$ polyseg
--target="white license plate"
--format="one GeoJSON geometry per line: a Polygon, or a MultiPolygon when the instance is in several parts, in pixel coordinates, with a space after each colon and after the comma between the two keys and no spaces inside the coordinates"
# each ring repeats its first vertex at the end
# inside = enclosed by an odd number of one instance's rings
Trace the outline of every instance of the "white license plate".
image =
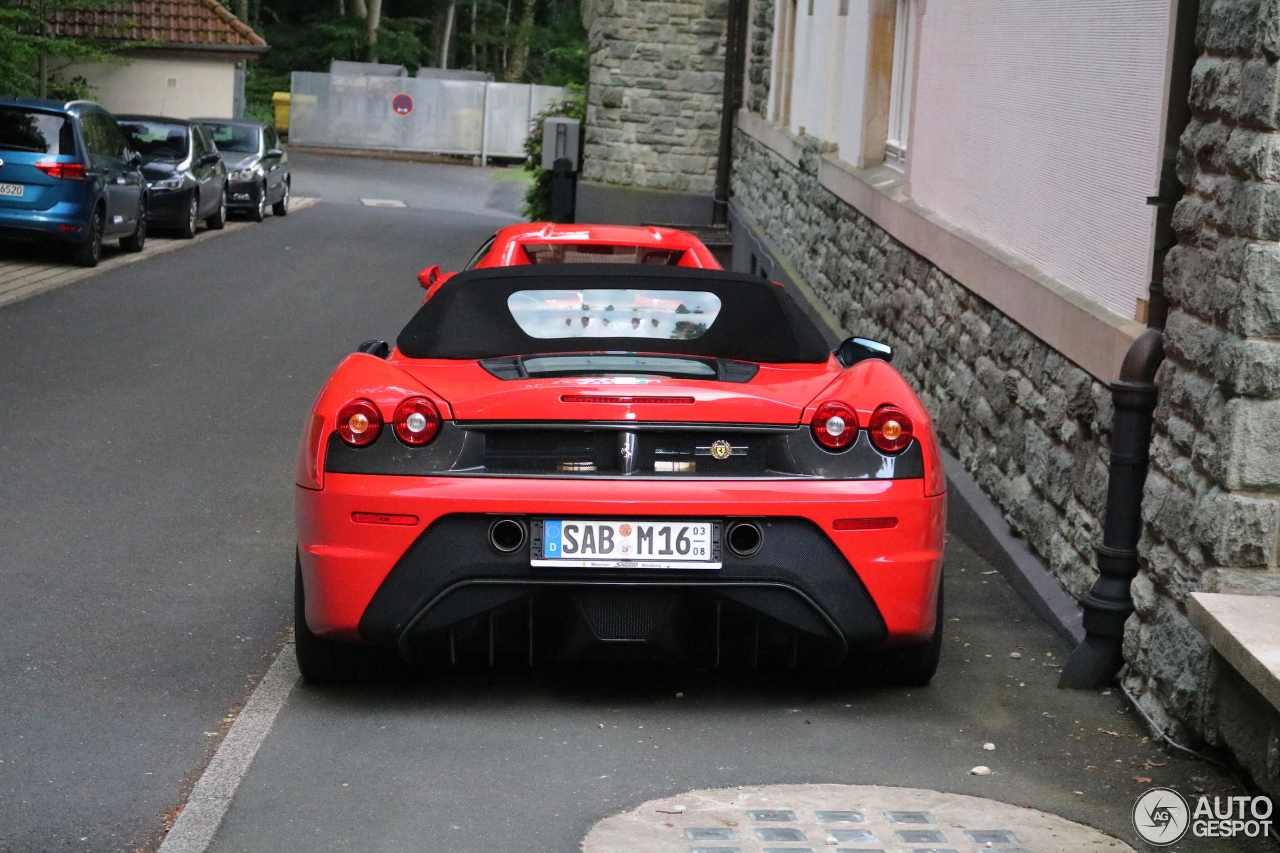
{"type": "Polygon", "coordinates": [[[0,196],[14,197],[21,198],[24,194],[24,185],[7,183],[0,183],[0,196]]]}
{"type": "Polygon", "coordinates": [[[702,520],[619,520],[548,519],[535,523],[530,564],[542,567],[650,569],[718,569],[722,566],[720,558],[720,523],[702,520]]]}

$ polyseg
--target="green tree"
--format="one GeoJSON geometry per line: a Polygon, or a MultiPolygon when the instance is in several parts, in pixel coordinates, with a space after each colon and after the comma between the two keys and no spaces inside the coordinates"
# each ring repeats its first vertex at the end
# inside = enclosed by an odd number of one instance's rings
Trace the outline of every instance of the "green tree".
{"type": "MultiPolygon", "coordinates": [[[[88,91],[87,82],[80,78],[65,79],[61,73],[68,65],[78,62],[124,62],[118,55],[119,50],[138,45],[111,38],[113,32],[106,30],[93,37],[71,37],[60,35],[58,28],[59,15],[81,9],[100,8],[118,0],[0,0],[0,96],[70,98],[86,97],[88,91]]],[[[127,21],[120,28],[128,27],[127,21]]]]}

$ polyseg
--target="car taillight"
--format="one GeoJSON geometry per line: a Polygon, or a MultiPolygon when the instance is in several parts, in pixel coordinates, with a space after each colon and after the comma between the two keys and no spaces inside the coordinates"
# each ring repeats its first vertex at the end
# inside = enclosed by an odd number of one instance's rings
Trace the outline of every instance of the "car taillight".
{"type": "Polygon", "coordinates": [[[310,412],[300,440],[295,476],[296,484],[303,487],[318,490],[323,488],[323,472],[322,467],[324,432],[324,416],[310,412]]]}
{"type": "Polygon", "coordinates": [[[441,420],[438,410],[430,400],[422,397],[412,397],[401,402],[394,413],[393,428],[398,438],[406,444],[414,446],[424,445],[432,440],[439,431],[441,420]]]}
{"type": "Polygon", "coordinates": [[[913,436],[913,426],[909,417],[899,409],[890,405],[880,406],[873,414],[869,424],[869,433],[873,445],[883,453],[897,453],[909,445],[913,436]]]}
{"type": "Polygon", "coordinates": [[[73,163],[41,162],[36,164],[36,168],[53,178],[69,180],[86,180],[88,176],[84,164],[73,163]]]}
{"type": "Polygon", "coordinates": [[[367,399],[357,399],[349,402],[339,410],[337,421],[338,432],[343,440],[350,445],[359,447],[370,444],[377,439],[383,424],[382,416],[376,405],[367,399]]]}
{"type": "Polygon", "coordinates": [[[841,401],[827,401],[819,406],[811,422],[811,431],[816,441],[824,447],[834,450],[842,449],[850,445],[856,437],[859,427],[856,413],[851,407],[841,401]]]}

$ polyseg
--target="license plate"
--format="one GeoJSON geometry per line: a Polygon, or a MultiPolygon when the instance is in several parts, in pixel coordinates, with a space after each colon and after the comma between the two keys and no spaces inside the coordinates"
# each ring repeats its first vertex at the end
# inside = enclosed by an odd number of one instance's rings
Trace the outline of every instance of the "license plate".
{"type": "Polygon", "coordinates": [[[24,185],[7,183],[0,183],[0,196],[15,197],[21,198],[24,194],[24,185]]]}
{"type": "Polygon", "coordinates": [[[535,521],[531,541],[531,565],[541,567],[651,569],[718,569],[722,566],[720,554],[720,522],[700,520],[615,520],[547,519],[535,521]]]}

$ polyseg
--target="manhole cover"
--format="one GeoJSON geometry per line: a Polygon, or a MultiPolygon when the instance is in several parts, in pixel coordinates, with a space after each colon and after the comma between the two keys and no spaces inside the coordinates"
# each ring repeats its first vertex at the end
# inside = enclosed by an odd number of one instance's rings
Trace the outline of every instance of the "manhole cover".
{"type": "Polygon", "coordinates": [[[763,786],[697,791],[645,803],[630,811],[607,818],[594,826],[583,843],[583,853],[771,853],[776,850],[845,853],[933,853],[973,853],[991,851],[1006,853],[1136,853],[1128,844],[1089,827],[1047,813],[982,798],[909,788],[823,784],[763,786]],[[779,842],[789,844],[784,849],[771,846],[779,842]]]}

